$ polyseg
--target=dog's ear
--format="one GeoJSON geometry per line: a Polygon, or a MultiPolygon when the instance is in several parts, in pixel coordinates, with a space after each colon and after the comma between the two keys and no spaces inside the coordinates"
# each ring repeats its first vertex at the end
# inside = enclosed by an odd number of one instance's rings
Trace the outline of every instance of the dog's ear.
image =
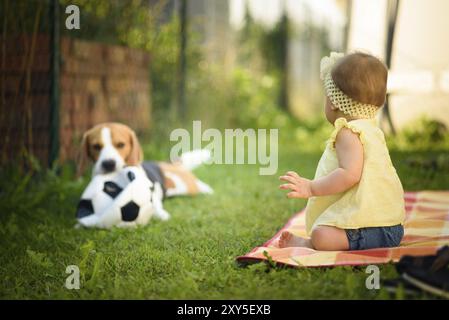
{"type": "Polygon", "coordinates": [[[77,158],[78,158],[77,165],[77,177],[79,177],[84,174],[85,171],[90,159],[89,149],[88,136],[90,131],[88,131],[83,134],[80,151],[77,158]]]}
{"type": "Polygon", "coordinates": [[[131,142],[131,150],[129,155],[127,159],[126,160],[127,165],[135,166],[141,164],[143,160],[143,152],[140,144],[134,131],[130,130],[131,142]]]}

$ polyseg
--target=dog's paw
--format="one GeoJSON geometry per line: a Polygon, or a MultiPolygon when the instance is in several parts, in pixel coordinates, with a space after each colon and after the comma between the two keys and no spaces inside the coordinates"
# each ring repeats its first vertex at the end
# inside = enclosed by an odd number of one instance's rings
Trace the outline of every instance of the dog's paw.
{"type": "Polygon", "coordinates": [[[198,187],[200,193],[205,194],[213,194],[214,192],[212,188],[207,184],[200,180],[197,180],[196,183],[198,187]]]}
{"type": "Polygon", "coordinates": [[[88,227],[86,228],[93,227],[101,227],[100,221],[97,215],[91,215],[80,219],[78,219],[78,225],[80,225],[80,227],[88,227]]]}
{"type": "Polygon", "coordinates": [[[159,210],[155,213],[155,217],[163,221],[166,221],[170,219],[170,215],[167,211],[163,210],[159,210]]]}

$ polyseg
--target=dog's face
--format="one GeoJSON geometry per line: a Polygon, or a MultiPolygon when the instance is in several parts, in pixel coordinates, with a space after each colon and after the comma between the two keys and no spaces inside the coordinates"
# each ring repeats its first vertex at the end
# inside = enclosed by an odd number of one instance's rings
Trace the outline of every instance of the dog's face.
{"type": "Polygon", "coordinates": [[[104,123],[96,126],[86,132],[83,137],[83,146],[82,148],[83,158],[80,164],[81,169],[85,164],[86,160],[89,159],[94,162],[93,175],[113,172],[121,169],[127,165],[139,165],[142,161],[143,155],[141,147],[134,132],[128,126],[117,123],[104,123]]]}

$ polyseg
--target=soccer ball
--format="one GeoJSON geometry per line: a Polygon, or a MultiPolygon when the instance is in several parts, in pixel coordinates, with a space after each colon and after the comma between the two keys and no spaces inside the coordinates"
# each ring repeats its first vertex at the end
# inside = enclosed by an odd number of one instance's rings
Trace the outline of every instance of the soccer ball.
{"type": "Polygon", "coordinates": [[[127,167],[117,172],[100,175],[95,175],[92,180],[83,193],[77,209],[77,217],[78,221],[81,226],[90,227],[109,228],[114,226],[123,227],[128,227],[147,224],[154,212],[154,201],[162,198],[162,189],[159,184],[153,184],[147,177],[144,171],[139,167],[127,167]]]}

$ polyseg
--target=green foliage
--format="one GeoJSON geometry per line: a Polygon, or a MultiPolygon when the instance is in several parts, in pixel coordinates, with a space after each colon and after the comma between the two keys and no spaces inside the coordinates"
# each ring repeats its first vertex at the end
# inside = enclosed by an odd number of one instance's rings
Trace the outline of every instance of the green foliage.
{"type": "Polygon", "coordinates": [[[446,126],[442,123],[438,121],[432,120],[426,117],[423,117],[409,124],[395,136],[391,135],[387,137],[390,147],[395,150],[425,151],[426,150],[449,150],[449,132],[446,126]]]}
{"type": "MultiPolygon", "coordinates": [[[[88,182],[87,178],[75,179],[72,170],[66,166],[45,171],[31,160],[32,172],[27,174],[14,167],[0,168],[0,287],[0,298],[39,298],[43,299],[68,298],[144,298],[190,299],[213,298],[279,299],[286,298],[372,299],[403,298],[405,293],[399,289],[392,297],[384,291],[368,291],[364,286],[366,275],[361,268],[338,267],[334,268],[296,269],[277,267],[273,261],[241,268],[236,265],[235,258],[269,239],[287,220],[291,215],[306,204],[303,200],[287,201],[279,189],[277,176],[258,176],[257,166],[241,165],[214,165],[201,167],[197,173],[201,179],[211,184],[215,191],[215,195],[172,199],[164,204],[173,217],[169,222],[152,221],[148,226],[131,230],[95,230],[75,229],[75,209],[82,191],[88,182]],[[66,265],[79,265],[81,273],[81,290],[64,289],[66,265]]],[[[283,53],[270,45],[275,41],[282,41],[283,29],[268,31],[251,22],[243,31],[238,67],[230,71],[205,60],[198,46],[188,46],[188,127],[193,119],[203,120],[206,126],[221,128],[280,128],[280,153],[278,173],[295,170],[305,177],[313,177],[318,159],[333,127],[324,120],[297,121],[279,108],[280,74],[283,53]],[[254,55],[262,45],[261,55],[254,55]]],[[[153,129],[148,137],[152,143],[143,145],[146,159],[166,159],[169,151],[168,136],[171,129],[187,126],[176,119],[172,119],[167,111],[172,102],[178,57],[178,22],[175,16],[166,23],[159,23],[164,1],[149,11],[145,0],[122,1],[98,0],[61,0],[62,4],[78,4],[81,8],[82,30],[74,32],[77,37],[140,48],[152,53],[151,71],[153,104],[155,108],[153,129]]],[[[446,189],[449,178],[447,132],[435,122],[424,122],[387,140],[393,149],[392,158],[406,190],[433,189],[446,189]],[[408,151],[417,149],[434,151],[408,151]]],[[[394,266],[386,265],[381,268],[382,279],[396,277],[394,266]]],[[[196,36],[191,30],[190,40],[196,36]]]]}
{"type": "Polygon", "coordinates": [[[289,116],[280,110],[277,104],[276,94],[278,90],[278,79],[269,75],[264,75],[260,77],[246,69],[242,68],[234,69],[231,80],[234,90],[230,92],[229,102],[230,110],[228,111],[232,117],[230,121],[234,126],[252,128],[281,128],[286,125],[289,120],[289,116]]]}
{"type": "Polygon", "coordinates": [[[50,24],[49,25],[48,13],[49,5],[48,1],[36,0],[2,0],[0,3],[0,11],[2,14],[2,22],[0,25],[0,33],[7,35],[16,35],[24,33],[32,34],[35,32],[48,32],[50,24]]]}
{"type": "Polygon", "coordinates": [[[334,128],[328,121],[323,118],[317,118],[313,119],[302,121],[291,131],[292,133],[291,137],[296,143],[298,145],[302,152],[321,152],[325,149],[326,141],[329,139],[330,135],[334,128]]]}
{"type": "MultiPolygon", "coordinates": [[[[252,265],[244,268],[237,266],[234,259],[267,240],[283,225],[291,215],[305,205],[305,200],[285,200],[283,192],[277,189],[279,182],[276,176],[259,176],[256,165],[212,165],[199,168],[197,172],[199,178],[211,184],[215,191],[212,196],[180,197],[166,201],[165,207],[173,216],[167,223],[153,220],[148,226],[130,230],[117,229],[97,230],[75,229],[75,208],[88,179],[75,180],[69,170],[61,168],[65,175],[57,175],[55,171],[38,170],[32,176],[21,173],[13,168],[1,168],[0,173],[0,285],[0,297],[4,299],[32,298],[43,299],[99,299],[103,298],[124,299],[134,298],[139,299],[310,299],[314,298],[343,299],[392,299],[405,297],[403,292],[391,295],[384,290],[367,290],[364,285],[367,275],[362,268],[339,267],[333,268],[296,269],[274,266],[274,263],[252,265]],[[81,290],[67,290],[64,286],[67,275],[65,271],[68,265],[79,265],[81,274],[81,290]]],[[[393,161],[407,190],[447,188],[448,175],[441,172],[430,179],[427,171],[413,169],[403,160],[417,153],[393,152],[393,161]]],[[[295,139],[285,139],[280,147],[279,168],[278,173],[293,169],[308,177],[313,175],[321,152],[305,152],[295,139]]],[[[386,265],[381,267],[381,279],[390,279],[397,276],[394,265],[386,265]]],[[[145,152],[165,152],[167,146],[144,145],[145,152]]],[[[319,124],[307,124],[311,130],[321,130],[319,124]]],[[[429,154],[423,153],[419,156],[441,156],[442,153],[429,154]]],[[[316,144],[315,140],[309,139],[309,144],[316,144]]],[[[426,295],[417,298],[431,298],[426,295]]]]}
{"type": "Polygon", "coordinates": [[[287,15],[282,15],[282,16],[278,23],[271,29],[265,30],[262,35],[260,40],[259,47],[265,63],[267,70],[272,71],[276,73],[285,71],[287,56],[289,28],[289,21],[287,15]]]}
{"type": "Polygon", "coordinates": [[[179,54],[179,22],[176,12],[169,17],[165,16],[167,1],[160,1],[149,6],[146,0],[121,1],[115,0],[78,0],[74,1],[62,0],[61,4],[78,4],[81,10],[81,30],[71,31],[68,35],[85,39],[129,46],[146,50],[150,53],[152,62],[150,70],[153,112],[152,129],[149,136],[166,138],[172,129],[178,127],[189,127],[193,119],[202,120],[205,126],[220,128],[263,128],[267,127],[294,128],[297,124],[283,109],[286,97],[285,81],[282,77],[286,66],[286,43],[290,28],[286,15],[273,29],[268,29],[253,20],[247,11],[245,27],[237,34],[237,64],[227,71],[220,62],[210,61],[204,54],[202,44],[192,26],[188,29],[187,58],[187,93],[188,117],[182,122],[175,113],[173,106],[176,95],[177,73],[179,54]]]}
{"type": "MultiPolygon", "coordinates": [[[[61,28],[62,32],[66,35],[83,39],[105,43],[114,44],[125,44],[137,48],[142,48],[147,44],[152,42],[156,36],[156,26],[160,15],[167,1],[162,1],[150,8],[147,1],[143,0],[129,0],[125,1],[117,0],[60,0],[60,4],[62,9],[71,4],[76,5],[80,8],[81,29],[77,30],[69,30],[61,28]]],[[[65,24],[66,15],[62,14],[60,23],[63,27],[65,24]]]]}
{"type": "Polygon", "coordinates": [[[259,51],[254,49],[260,48],[260,44],[264,33],[264,29],[261,25],[256,23],[250,14],[249,10],[250,9],[246,8],[245,15],[245,22],[243,28],[238,35],[238,44],[239,48],[238,57],[238,61],[240,65],[249,65],[253,68],[261,67],[262,63],[262,58],[259,51]]]}
{"type": "MultiPolygon", "coordinates": [[[[156,112],[160,109],[167,110],[170,106],[175,91],[175,83],[179,52],[179,23],[176,15],[171,16],[166,23],[162,23],[163,16],[167,1],[161,1],[149,6],[148,1],[142,0],[125,1],[119,0],[78,0],[74,1],[68,0],[62,0],[61,5],[75,4],[80,7],[82,29],[66,31],[66,35],[83,39],[106,43],[123,45],[148,51],[151,56],[150,74],[152,87],[152,102],[156,112]]],[[[191,47],[187,54],[190,62],[195,60],[197,48],[191,47]]]]}
{"type": "MultiPolygon", "coordinates": [[[[445,125],[438,121],[423,117],[409,124],[395,135],[390,134],[386,134],[386,140],[389,150],[393,152],[400,151],[408,151],[415,156],[406,161],[411,167],[423,167],[425,170],[431,168],[445,170],[448,168],[449,159],[447,153],[449,149],[449,132],[445,125]],[[447,151],[442,153],[435,153],[430,151],[447,151]],[[438,156],[426,156],[427,151],[429,155],[434,154],[438,156]],[[419,156],[420,153],[424,156],[419,156]]],[[[333,129],[332,125],[322,117],[301,121],[290,121],[293,125],[297,124],[293,130],[293,137],[302,147],[304,151],[318,151],[324,149],[325,142],[329,137],[333,129]]]]}

